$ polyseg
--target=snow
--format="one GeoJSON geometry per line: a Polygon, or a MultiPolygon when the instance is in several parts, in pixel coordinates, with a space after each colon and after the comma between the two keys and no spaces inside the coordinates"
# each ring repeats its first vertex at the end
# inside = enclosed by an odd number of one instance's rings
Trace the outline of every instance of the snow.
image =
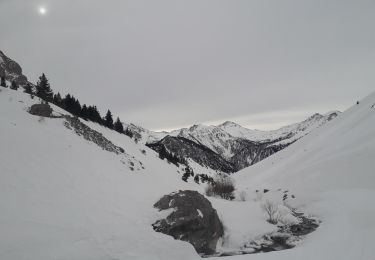
{"type": "Polygon", "coordinates": [[[265,221],[266,217],[264,212],[262,211],[260,202],[248,201],[243,202],[241,201],[230,201],[219,199],[210,199],[214,208],[218,210],[219,217],[223,222],[225,233],[223,240],[223,245],[219,245],[218,250],[221,252],[234,251],[244,244],[246,242],[250,241],[255,238],[266,233],[272,232],[277,230],[277,227],[265,221]]]}
{"type": "MultiPolygon", "coordinates": [[[[77,135],[63,125],[63,119],[46,119],[40,122],[38,117],[28,114],[26,110],[36,99],[32,100],[24,94],[3,88],[0,93],[0,145],[0,191],[0,259],[177,259],[193,259],[198,256],[191,245],[153,231],[151,225],[158,217],[158,212],[152,206],[161,196],[180,189],[189,189],[190,185],[182,182],[174,167],[158,159],[155,153],[142,146],[138,146],[130,138],[102,128],[104,136],[110,136],[115,144],[124,147],[126,151],[144,164],[146,170],[132,171],[120,161],[122,157],[106,151],[77,135]],[[141,148],[148,150],[146,156],[141,153],[141,148]]],[[[60,112],[58,108],[54,107],[55,111],[60,112]]]]}
{"type": "Polygon", "coordinates": [[[204,217],[202,212],[198,209],[197,210],[198,214],[202,219],[204,217]]]}
{"type": "Polygon", "coordinates": [[[278,189],[287,189],[296,196],[295,206],[318,217],[322,222],[321,226],[313,233],[306,237],[304,241],[294,249],[273,253],[239,256],[235,259],[360,259],[367,260],[374,259],[373,242],[373,236],[375,232],[375,205],[372,200],[375,196],[375,134],[375,110],[371,106],[375,100],[375,92],[356,105],[346,111],[336,119],[315,130],[305,137],[284,150],[251,167],[243,170],[234,176],[240,189],[254,190],[259,188],[278,189]]]}
{"type": "MultiPolygon", "coordinates": [[[[102,134],[116,145],[125,149],[126,155],[117,155],[103,150],[95,144],[86,140],[64,126],[64,119],[58,118],[40,120],[26,112],[27,108],[38,101],[21,92],[0,88],[0,259],[20,260],[37,259],[88,259],[92,260],[159,259],[167,260],[178,259],[200,259],[191,245],[153,231],[151,224],[173,210],[158,212],[152,205],[164,195],[180,190],[191,189],[203,192],[205,185],[196,185],[191,177],[188,183],[181,181],[181,169],[159,159],[155,152],[125,136],[90,122],[85,123],[102,134]],[[123,156],[128,160],[142,162],[144,168],[133,172],[127,164],[123,164],[123,156]]],[[[225,235],[218,245],[218,252],[235,251],[242,245],[267,233],[276,231],[277,227],[268,223],[261,205],[268,200],[275,202],[286,221],[293,222],[288,206],[292,207],[317,217],[322,223],[317,230],[306,237],[294,248],[290,250],[241,256],[232,256],[225,259],[289,259],[351,259],[369,260],[374,259],[373,239],[375,232],[375,175],[375,108],[370,108],[375,102],[375,92],[334,119],[324,124],[285,149],[252,166],[232,175],[236,184],[236,194],[243,194],[243,200],[228,201],[216,198],[209,198],[224,225],[225,235]],[[281,200],[286,192],[289,196],[286,201],[281,200]]],[[[56,107],[52,107],[56,113],[67,113],[56,107]]],[[[196,170],[209,171],[196,165],[196,170]]]]}
{"type": "Polygon", "coordinates": [[[285,138],[292,133],[292,136],[283,141],[278,142],[274,144],[281,144],[290,143],[301,138],[309,133],[313,130],[319,127],[328,122],[332,115],[338,115],[342,112],[337,111],[333,111],[322,115],[316,114],[301,122],[286,126],[276,130],[267,131],[248,129],[241,126],[235,123],[227,121],[218,127],[235,137],[243,138],[248,140],[255,141],[276,140],[280,138],[285,138]]]}

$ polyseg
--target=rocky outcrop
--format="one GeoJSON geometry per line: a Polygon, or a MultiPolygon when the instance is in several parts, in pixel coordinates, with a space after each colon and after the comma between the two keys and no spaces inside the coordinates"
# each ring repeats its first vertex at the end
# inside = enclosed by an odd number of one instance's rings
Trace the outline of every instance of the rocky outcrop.
{"type": "Polygon", "coordinates": [[[51,117],[52,115],[53,110],[50,106],[50,105],[46,103],[44,104],[34,104],[30,107],[29,112],[30,114],[38,116],[47,117],[51,117]]]}
{"type": "Polygon", "coordinates": [[[216,251],[216,245],[218,240],[224,235],[223,226],[218,216],[216,211],[205,197],[196,191],[184,190],[164,196],[153,206],[161,211],[171,209],[174,211],[165,218],[159,220],[155,223],[153,225],[154,230],[171,236],[177,239],[191,243],[199,254],[206,255],[213,255],[216,251]]]}
{"type": "Polygon", "coordinates": [[[25,86],[28,82],[29,83],[26,76],[22,74],[22,69],[20,65],[16,62],[13,60],[9,58],[1,51],[0,52],[0,76],[5,78],[10,82],[14,81],[17,85],[21,86],[25,86]]]}
{"type": "Polygon", "coordinates": [[[78,135],[83,137],[83,138],[96,144],[104,150],[118,154],[121,154],[125,152],[124,149],[115,145],[109,140],[106,138],[100,133],[92,129],[80,121],[79,118],[70,116],[69,115],[65,115],[66,122],[64,122],[65,126],[69,129],[74,130],[78,135]]]}

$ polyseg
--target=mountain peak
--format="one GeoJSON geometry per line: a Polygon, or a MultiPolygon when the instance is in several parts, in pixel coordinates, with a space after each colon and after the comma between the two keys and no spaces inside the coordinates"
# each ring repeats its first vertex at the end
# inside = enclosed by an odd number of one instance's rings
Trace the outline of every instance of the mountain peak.
{"type": "Polygon", "coordinates": [[[243,127],[238,124],[234,122],[230,121],[225,121],[225,122],[217,126],[219,127],[224,126],[226,127],[230,126],[237,127],[243,127]]]}

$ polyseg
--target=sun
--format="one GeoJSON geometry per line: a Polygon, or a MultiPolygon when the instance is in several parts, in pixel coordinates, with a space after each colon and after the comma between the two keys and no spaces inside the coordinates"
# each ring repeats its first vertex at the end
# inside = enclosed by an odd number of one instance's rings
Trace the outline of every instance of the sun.
{"type": "Polygon", "coordinates": [[[45,15],[47,13],[47,9],[46,8],[41,6],[40,8],[39,6],[39,12],[41,15],[45,15]]]}

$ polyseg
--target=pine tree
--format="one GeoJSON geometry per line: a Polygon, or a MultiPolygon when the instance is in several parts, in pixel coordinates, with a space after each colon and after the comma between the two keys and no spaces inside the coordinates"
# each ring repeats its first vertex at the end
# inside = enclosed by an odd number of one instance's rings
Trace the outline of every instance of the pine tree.
{"type": "Polygon", "coordinates": [[[51,88],[48,80],[44,73],[39,78],[39,80],[36,87],[36,95],[41,98],[47,101],[51,102],[53,98],[53,92],[51,88]]]}
{"type": "Polygon", "coordinates": [[[3,76],[1,76],[1,80],[0,85],[1,86],[5,88],[7,88],[6,81],[5,77],[3,76]]]}
{"type": "Polygon", "coordinates": [[[53,95],[53,103],[56,105],[61,107],[63,102],[63,98],[62,100],[61,96],[59,92],[58,93],[53,95]]]}
{"type": "Polygon", "coordinates": [[[81,113],[81,117],[86,120],[88,119],[89,115],[89,111],[85,103],[82,107],[81,113]]]}
{"type": "Polygon", "coordinates": [[[124,130],[123,125],[120,120],[118,116],[114,125],[114,130],[120,133],[124,133],[124,130]]]}
{"type": "Polygon", "coordinates": [[[99,112],[98,111],[96,106],[90,106],[86,109],[88,109],[88,112],[87,119],[93,122],[100,123],[98,124],[103,124],[103,121],[99,112]]]}
{"type": "Polygon", "coordinates": [[[113,127],[113,121],[112,112],[111,114],[110,110],[108,110],[106,115],[104,119],[104,125],[109,128],[112,129],[113,129],[114,125],[113,127]]]}
{"type": "Polygon", "coordinates": [[[35,94],[33,92],[33,88],[31,84],[29,83],[27,83],[24,87],[24,93],[26,93],[31,95],[35,94]]]}
{"type": "Polygon", "coordinates": [[[14,90],[18,90],[19,86],[18,85],[15,81],[12,81],[11,84],[10,89],[14,90]]]}

